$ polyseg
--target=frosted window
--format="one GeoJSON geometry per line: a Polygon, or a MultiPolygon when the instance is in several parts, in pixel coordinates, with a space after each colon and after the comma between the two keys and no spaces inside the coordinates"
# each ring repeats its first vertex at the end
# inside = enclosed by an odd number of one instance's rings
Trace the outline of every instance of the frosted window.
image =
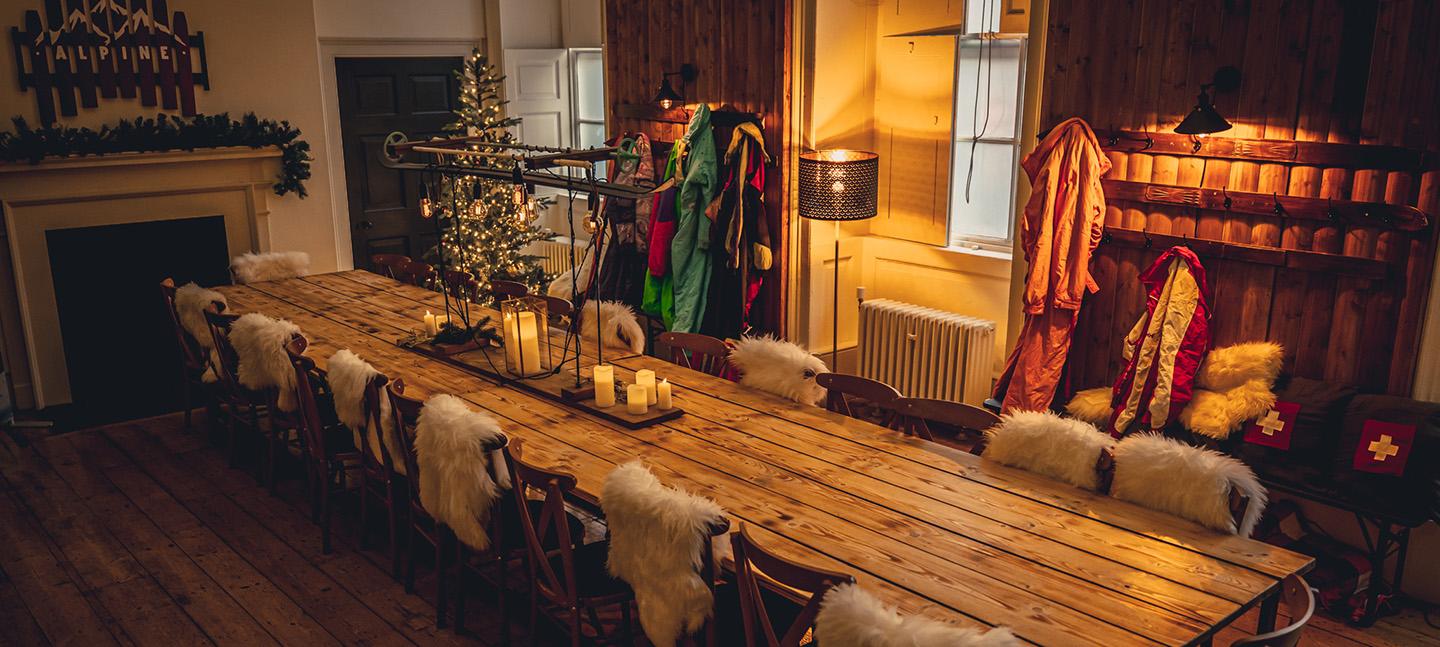
{"type": "Polygon", "coordinates": [[[604,86],[603,57],[599,51],[580,50],[575,53],[574,69],[576,89],[576,119],[584,121],[604,121],[604,86]]]}
{"type": "Polygon", "coordinates": [[[1010,239],[1014,197],[1014,181],[1016,174],[1016,148],[1013,144],[980,142],[974,145],[973,175],[968,182],[970,187],[968,202],[966,196],[966,179],[971,169],[971,142],[957,142],[954,153],[954,174],[951,189],[951,234],[952,244],[962,245],[969,238],[1004,240],[1010,239]]]}
{"type": "Polygon", "coordinates": [[[951,246],[980,247],[1008,252],[1013,232],[1015,182],[1017,171],[1026,43],[1024,39],[986,40],[973,36],[961,36],[956,64],[954,143],[952,153],[949,211],[949,238],[951,246]]]}
{"type": "Polygon", "coordinates": [[[1020,109],[1023,41],[1012,40],[996,41],[962,40],[957,62],[956,109],[956,138],[971,138],[983,130],[983,138],[1015,137],[1020,109]]]}

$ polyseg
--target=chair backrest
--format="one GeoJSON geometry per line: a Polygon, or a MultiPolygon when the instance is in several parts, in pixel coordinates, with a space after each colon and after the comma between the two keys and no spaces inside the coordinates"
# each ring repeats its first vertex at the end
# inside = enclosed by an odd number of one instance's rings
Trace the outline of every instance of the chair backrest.
{"type": "Polygon", "coordinates": [[[570,321],[574,311],[574,306],[569,300],[559,297],[545,295],[541,298],[545,301],[547,309],[547,319],[551,327],[559,327],[570,321]]]}
{"type": "Polygon", "coordinates": [[[496,309],[501,302],[518,297],[529,295],[529,288],[525,284],[507,280],[495,279],[490,281],[491,287],[491,293],[496,309]]]}
{"type": "Polygon", "coordinates": [[[915,435],[928,440],[934,440],[934,435],[930,425],[935,424],[965,432],[976,432],[981,439],[984,434],[978,434],[1000,422],[1000,417],[985,409],[953,401],[924,398],[902,398],[895,399],[892,404],[895,415],[891,427],[910,435],[915,435]]]}
{"type": "Polygon", "coordinates": [[[793,562],[765,550],[750,537],[746,525],[742,523],[738,532],[731,534],[737,583],[747,646],[763,645],[767,647],[796,647],[813,626],[824,596],[834,586],[856,582],[852,575],[817,569],[793,562]],[[778,633],[769,616],[760,590],[763,585],[804,605],[789,627],[780,628],[784,633],[778,633]]]}
{"type": "Polygon", "coordinates": [[[425,286],[437,276],[436,270],[430,265],[426,263],[414,260],[392,268],[393,276],[396,280],[416,286],[425,286]]]}
{"type": "Polygon", "coordinates": [[[1290,624],[1283,628],[1263,634],[1239,639],[1231,644],[1236,647],[1293,647],[1297,645],[1305,627],[1315,611],[1315,601],[1313,593],[1305,580],[1298,575],[1290,575],[1283,580],[1281,594],[1290,618],[1290,624]]]}
{"type": "Polygon", "coordinates": [[[413,509],[422,509],[419,492],[419,472],[418,458],[414,449],[414,435],[423,402],[404,394],[405,384],[401,378],[395,378],[386,387],[386,393],[390,400],[397,445],[406,469],[408,487],[413,509]]]}
{"type": "Polygon", "coordinates": [[[659,335],[657,341],[668,346],[670,350],[672,363],[718,377],[728,377],[730,369],[728,361],[729,347],[723,340],[703,334],[678,332],[666,332],[659,335]]]}
{"type": "Polygon", "coordinates": [[[566,607],[577,604],[578,594],[574,555],[575,543],[582,538],[571,537],[565,505],[566,496],[576,488],[577,480],[572,474],[544,469],[525,462],[507,446],[504,453],[510,472],[512,491],[517,509],[516,518],[521,527],[533,576],[532,586],[552,602],[566,607]],[[528,493],[533,490],[541,495],[541,503],[537,510],[531,510],[528,493]],[[557,555],[560,559],[558,573],[552,560],[557,555]]]}
{"type": "Polygon", "coordinates": [[[198,371],[204,368],[204,353],[199,344],[185,328],[181,323],[175,301],[177,288],[172,278],[165,278],[160,283],[160,289],[162,300],[182,354],[182,359],[188,369],[198,371]]]}
{"type": "MultiPolygon", "coordinates": [[[[389,382],[388,377],[378,372],[365,384],[363,404],[365,419],[375,430],[379,440],[378,457],[368,441],[359,443],[363,461],[370,466],[383,468],[387,474],[398,474],[394,462],[397,458],[390,455],[390,445],[385,436],[385,429],[382,423],[381,397],[386,397],[385,388],[389,382]]],[[[363,429],[358,432],[363,442],[368,434],[363,429]]],[[[397,435],[401,433],[397,427],[394,431],[397,435]]]]}
{"type": "Polygon", "coordinates": [[[318,389],[320,385],[320,375],[313,360],[302,355],[308,342],[303,336],[296,335],[286,344],[285,349],[295,372],[296,410],[297,426],[304,439],[304,445],[311,459],[322,465],[328,455],[325,443],[325,424],[319,408],[318,389]]]}
{"type": "Polygon", "coordinates": [[[388,253],[379,253],[377,254],[372,254],[370,258],[373,270],[380,274],[392,278],[396,278],[395,273],[395,268],[404,266],[413,260],[408,256],[402,254],[388,253]]]}
{"type": "Polygon", "coordinates": [[[480,284],[472,272],[464,270],[445,270],[444,275],[445,286],[452,296],[458,297],[470,301],[477,300],[480,284]]]}
{"type": "Polygon", "coordinates": [[[222,388],[234,395],[244,393],[238,381],[238,355],[229,340],[228,331],[239,315],[227,313],[213,312],[206,310],[205,316],[212,339],[216,362],[216,373],[222,388]]]}
{"type": "Polygon", "coordinates": [[[830,372],[816,375],[816,383],[827,390],[826,405],[827,410],[854,418],[889,426],[893,417],[893,402],[903,396],[898,390],[883,382],[855,375],[830,372]]]}

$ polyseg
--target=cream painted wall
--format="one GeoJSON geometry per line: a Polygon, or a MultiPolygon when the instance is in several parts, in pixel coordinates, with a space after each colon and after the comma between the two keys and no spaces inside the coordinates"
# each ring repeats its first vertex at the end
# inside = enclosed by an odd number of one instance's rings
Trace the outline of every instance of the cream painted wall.
{"type": "Polygon", "coordinates": [[[359,38],[370,39],[383,38],[433,40],[472,39],[483,39],[486,25],[484,3],[478,0],[414,0],[407,2],[398,2],[391,0],[314,0],[316,31],[320,38],[359,38]]]}

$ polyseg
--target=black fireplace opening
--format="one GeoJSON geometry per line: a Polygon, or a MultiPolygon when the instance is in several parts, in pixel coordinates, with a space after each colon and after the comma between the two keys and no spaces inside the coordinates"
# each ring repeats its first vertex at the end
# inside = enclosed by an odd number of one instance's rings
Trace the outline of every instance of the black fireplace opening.
{"type": "Polygon", "coordinates": [[[87,426],[140,418],[181,410],[181,374],[179,349],[158,286],[168,276],[180,285],[193,281],[207,287],[229,282],[227,242],[223,215],[53,230],[46,235],[73,404],[65,408],[72,425],[87,426]]]}

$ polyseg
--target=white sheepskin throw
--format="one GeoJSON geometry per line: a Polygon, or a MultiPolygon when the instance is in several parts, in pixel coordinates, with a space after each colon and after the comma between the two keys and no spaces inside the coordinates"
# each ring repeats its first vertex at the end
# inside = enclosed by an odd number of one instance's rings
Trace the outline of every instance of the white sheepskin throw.
{"type": "Polygon", "coordinates": [[[729,363],[740,375],[739,384],[767,392],[804,404],[819,405],[826,396],[826,390],[816,383],[815,376],[830,371],[823,362],[798,345],[769,336],[757,337],[744,337],[737,342],[729,353],[729,363]]]}
{"type": "Polygon", "coordinates": [[[450,527],[462,542],[476,550],[485,550],[491,545],[485,525],[493,505],[504,489],[509,487],[508,471],[498,450],[486,451],[485,446],[497,440],[501,433],[498,423],[488,415],[470,410],[457,396],[438,395],[425,402],[417,421],[415,447],[418,462],[421,504],[434,518],[450,527]]]}
{"type": "Polygon", "coordinates": [[[700,574],[702,550],[711,537],[709,529],[723,519],[723,510],[715,502],[664,485],[637,460],[616,467],[606,478],[600,500],[611,534],[608,563],[610,574],[630,584],[635,593],[641,623],[647,637],[657,647],[672,647],[680,637],[698,632],[713,610],[713,595],[700,574]]]}
{"type": "Polygon", "coordinates": [[[201,378],[205,382],[215,382],[218,378],[215,366],[212,362],[211,353],[214,347],[214,339],[210,332],[205,315],[206,309],[217,303],[216,312],[222,312],[228,304],[226,297],[220,292],[200,287],[193,281],[177,288],[174,299],[174,304],[181,326],[199,345],[205,358],[206,368],[201,378]]]}
{"type": "Polygon", "coordinates": [[[1114,446],[1114,439],[1087,422],[1061,417],[1049,412],[1022,411],[1004,415],[999,424],[985,431],[988,440],[982,457],[997,462],[1054,478],[1082,488],[1093,490],[1098,489],[1097,463],[1103,451],[1114,446]]]}
{"type": "Polygon", "coordinates": [[[405,460],[393,434],[394,423],[390,410],[389,398],[382,394],[379,400],[380,429],[376,431],[374,422],[365,415],[365,388],[380,372],[349,349],[342,349],[331,356],[327,363],[327,379],[333,393],[335,411],[339,420],[354,434],[355,447],[368,446],[368,450],[377,460],[382,456],[379,437],[384,437],[385,449],[390,457],[393,469],[400,474],[406,474],[405,460]],[[366,437],[362,442],[361,429],[366,437]]]}
{"type": "Polygon", "coordinates": [[[310,256],[304,252],[271,252],[269,253],[246,253],[233,259],[231,267],[237,280],[243,284],[292,278],[303,276],[309,272],[310,256]]]}
{"type": "Polygon", "coordinates": [[[252,390],[277,389],[277,406],[283,411],[295,411],[297,406],[295,371],[285,347],[294,335],[300,334],[299,327],[288,321],[275,319],[256,313],[248,313],[238,318],[231,326],[228,337],[238,357],[237,378],[241,385],[252,390]]]}
{"type": "Polygon", "coordinates": [[[1007,628],[999,627],[984,631],[978,629],[958,627],[920,616],[903,616],[854,584],[846,584],[831,589],[822,600],[815,628],[816,643],[825,647],[1005,647],[1021,644],[1007,628]]]}
{"type": "Polygon", "coordinates": [[[1247,342],[1213,350],[1208,353],[1197,371],[1192,399],[1178,417],[1182,426],[1196,434],[1223,440],[1240,429],[1246,421],[1262,416],[1273,408],[1277,399],[1272,388],[1282,368],[1283,348],[1274,342],[1247,342]]]}
{"type": "MultiPolygon", "coordinates": [[[[595,257],[601,254],[601,250],[592,250],[586,253],[574,275],[569,271],[563,271],[548,284],[546,291],[546,295],[576,302],[576,292],[583,295],[587,292],[593,269],[595,257]]],[[[585,243],[577,242],[577,246],[585,243]]]]}
{"type": "Polygon", "coordinates": [[[1194,521],[1216,530],[1248,537],[1259,519],[1267,502],[1267,493],[1249,467],[1237,460],[1208,449],[1198,448],[1155,434],[1138,434],[1122,440],[1115,448],[1115,471],[1111,492],[1112,496],[1194,521]],[[1250,498],[1243,517],[1237,528],[1228,505],[1231,489],[1250,498]]]}
{"type": "Polygon", "coordinates": [[[605,347],[624,348],[638,354],[644,352],[645,342],[645,333],[634,312],[629,306],[622,303],[610,301],[592,300],[583,306],[580,324],[581,337],[594,343],[596,338],[596,313],[598,308],[599,333],[605,347]]]}
{"type": "Polygon", "coordinates": [[[1114,393],[1110,387],[1098,387],[1077,392],[1066,406],[1066,412],[1075,418],[1097,426],[1107,425],[1113,413],[1112,398],[1114,393]]]}

